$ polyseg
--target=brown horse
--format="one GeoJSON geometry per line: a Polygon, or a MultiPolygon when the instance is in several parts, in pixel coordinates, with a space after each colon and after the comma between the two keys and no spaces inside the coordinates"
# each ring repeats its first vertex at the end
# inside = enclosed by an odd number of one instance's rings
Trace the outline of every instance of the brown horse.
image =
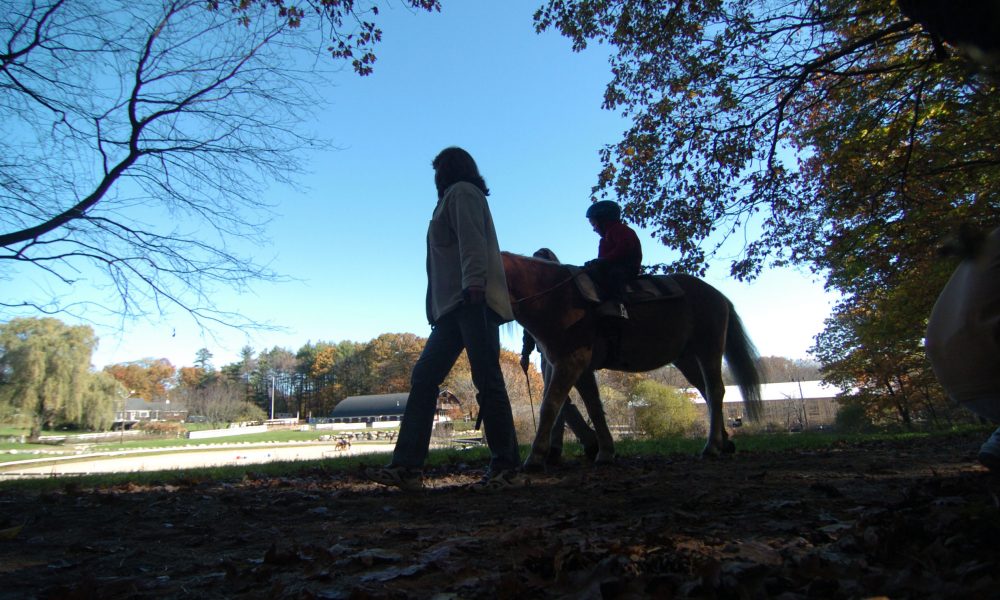
{"type": "MultiPolygon", "coordinates": [[[[708,407],[709,433],[702,455],[715,455],[735,451],[725,429],[722,408],[725,389],[722,377],[722,361],[724,357],[739,386],[748,418],[755,419],[761,414],[760,379],[756,364],[758,356],[731,302],[721,292],[698,278],[681,274],[669,275],[684,293],[668,299],[627,305],[629,320],[611,319],[596,315],[596,305],[584,298],[574,281],[574,274],[566,265],[504,252],[503,261],[515,319],[533,335],[554,370],[541,404],[537,432],[524,468],[541,469],[550,443],[551,428],[571,388],[588,369],[608,369],[640,373],[673,363],[704,398],[708,407]]],[[[596,431],[599,446],[596,463],[612,462],[615,448],[595,385],[577,386],[596,431]]]]}

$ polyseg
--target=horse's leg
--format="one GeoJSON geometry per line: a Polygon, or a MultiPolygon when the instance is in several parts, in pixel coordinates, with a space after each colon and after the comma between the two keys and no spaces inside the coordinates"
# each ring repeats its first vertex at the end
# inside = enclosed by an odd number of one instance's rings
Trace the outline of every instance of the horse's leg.
{"type": "MultiPolygon", "coordinates": [[[[596,458],[598,451],[598,443],[596,435],[574,404],[568,402],[564,405],[563,414],[566,424],[574,434],[584,448],[584,453],[588,460],[592,461],[596,458]]],[[[587,371],[585,371],[583,377],[587,377],[587,371]]]]}
{"type": "Polygon", "coordinates": [[[539,411],[538,428],[528,456],[524,463],[525,470],[533,471],[542,470],[551,442],[551,432],[557,416],[565,402],[572,387],[586,363],[577,360],[575,356],[570,356],[553,363],[553,369],[551,379],[543,397],[539,411]]]}
{"type": "Polygon", "coordinates": [[[615,454],[614,447],[614,442],[608,426],[599,393],[594,371],[587,369],[580,376],[575,385],[583,401],[594,428],[598,450],[594,460],[596,464],[609,464],[613,462],[615,454]]]}
{"type": "Polygon", "coordinates": [[[725,387],[722,377],[721,358],[704,368],[708,384],[710,416],[709,438],[703,453],[715,456],[722,454],[731,454],[735,452],[735,445],[729,440],[725,427],[724,401],[725,387]]]}
{"type": "Polygon", "coordinates": [[[735,448],[728,438],[724,425],[723,400],[725,389],[721,373],[721,356],[717,361],[713,361],[707,366],[695,356],[686,354],[673,363],[682,373],[699,391],[705,400],[707,409],[709,425],[708,439],[702,453],[702,457],[717,456],[724,453],[732,453],[735,448]]]}

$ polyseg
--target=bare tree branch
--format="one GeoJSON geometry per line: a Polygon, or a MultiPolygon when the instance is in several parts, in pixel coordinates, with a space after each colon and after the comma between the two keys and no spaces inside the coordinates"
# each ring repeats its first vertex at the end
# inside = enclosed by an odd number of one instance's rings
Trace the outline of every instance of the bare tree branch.
{"type": "MultiPolygon", "coordinates": [[[[314,58],[325,50],[338,60],[350,60],[353,50],[364,53],[355,66],[360,73],[370,71],[374,45],[381,35],[373,23],[378,0],[310,0],[303,9],[275,0],[109,0],[96,4],[85,0],[0,0],[0,117],[10,141],[0,163],[0,260],[19,267],[0,276],[44,280],[60,289],[86,280],[89,286],[117,302],[120,316],[139,316],[171,307],[185,310],[194,320],[244,327],[262,324],[214,305],[212,292],[218,285],[244,289],[255,281],[280,281],[281,277],[254,259],[232,251],[236,247],[259,247],[272,213],[261,192],[272,183],[293,184],[303,168],[302,151],[317,145],[308,121],[322,103],[315,89],[325,77],[314,58]]],[[[80,303],[59,301],[63,294],[53,291],[52,298],[14,297],[9,285],[0,292],[0,318],[30,308],[54,314],[61,308],[80,316],[80,303]]],[[[438,0],[403,0],[415,9],[438,10],[438,0]]]]}

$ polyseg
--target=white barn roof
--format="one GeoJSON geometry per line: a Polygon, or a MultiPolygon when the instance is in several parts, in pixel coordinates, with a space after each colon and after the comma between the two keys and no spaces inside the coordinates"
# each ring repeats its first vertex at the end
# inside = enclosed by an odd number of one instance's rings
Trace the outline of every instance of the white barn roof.
{"type": "MultiPolygon", "coordinates": [[[[796,399],[823,399],[835,397],[843,391],[840,387],[827,384],[820,380],[811,381],[770,383],[761,385],[761,401],[796,399]]],[[[730,385],[725,387],[724,403],[737,402],[742,402],[743,398],[738,386],[730,385]]],[[[682,389],[694,403],[704,404],[704,399],[695,387],[682,389]]]]}

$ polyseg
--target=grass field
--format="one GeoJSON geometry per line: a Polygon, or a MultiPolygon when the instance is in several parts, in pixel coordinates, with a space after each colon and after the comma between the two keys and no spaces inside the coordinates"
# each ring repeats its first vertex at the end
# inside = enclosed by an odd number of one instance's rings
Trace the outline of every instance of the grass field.
{"type": "MultiPolygon", "coordinates": [[[[4,440],[11,437],[15,438],[28,435],[29,429],[25,427],[18,427],[7,424],[0,424],[0,440],[4,440]]],[[[43,430],[42,433],[43,436],[54,435],[65,435],[66,432],[43,430]]]]}
{"type": "MultiPolygon", "coordinates": [[[[67,484],[76,487],[103,487],[127,484],[169,484],[173,481],[238,481],[247,477],[249,472],[261,477],[290,477],[314,475],[318,473],[352,470],[385,460],[379,455],[362,455],[307,461],[256,464],[251,468],[240,466],[153,472],[94,475],[82,477],[0,481],[0,489],[9,488],[46,490],[64,488],[67,484]]],[[[916,441],[927,438],[962,434],[972,431],[981,432],[984,440],[993,429],[980,426],[964,426],[942,431],[915,432],[838,433],[826,432],[735,434],[733,438],[739,452],[773,452],[830,448],[838,445],[880,441],[916,441]]],[[[208,449],[214,445],[239,443],[254,444],[312,441],[329,432],[284,431],[204,440],[173,439],[168,440],[150,440],[92,446],[93,451],[108,451],[139,448],[201,447],[208,449]]],[[[699,438],[672,437],[653,440],[624,439],[615,443],[618,456],[643,456],[700,453],[705,441],[699,438]]],[[[428,466],[464,463],[476,464],[488,462],[489,452],[484,448],[431,450],[428,460],[428,466]]],[[[569,455],[580,454],[581,450],[577,444],[566,444],[569,455]]],[[[11,459],[9,455],[3,454],[0,462],[11,459]]],[[[528,446],[522,446],[522,455],[526,454],[528,446]]],[[[37,446],[24,444],[20,448],[37,446]]],[[[22,455],[14,460],[26,458],[22,455]]]]}

